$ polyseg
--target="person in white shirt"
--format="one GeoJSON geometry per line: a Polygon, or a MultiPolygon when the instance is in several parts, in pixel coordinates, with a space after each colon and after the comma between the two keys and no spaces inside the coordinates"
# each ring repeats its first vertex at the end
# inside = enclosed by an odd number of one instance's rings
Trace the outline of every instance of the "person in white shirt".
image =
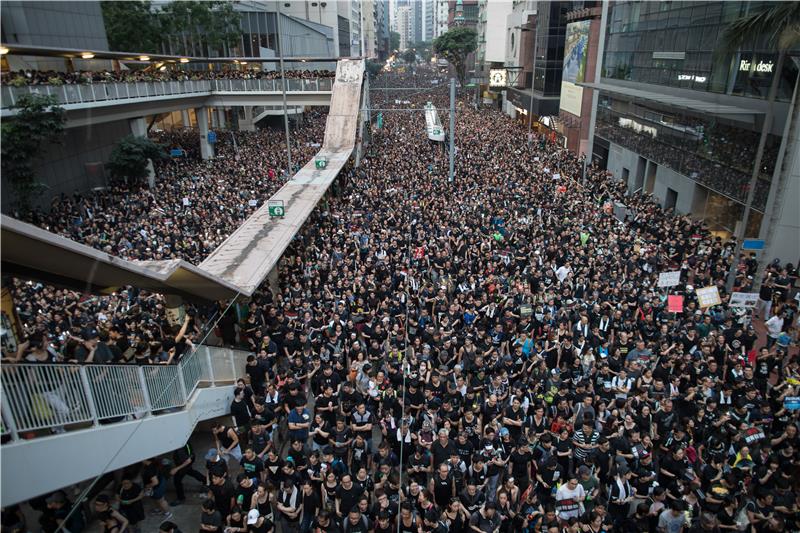
{"type": "Polygon", "coordinates": [[[768,336],[767,343],[767,347],[774,345],[783,330],[784,322],[783,314],[777,311],[765,324],[768,336]]]}
{"type": "Polygon", "coordinates": [[[571,476],[566,484],[563,484],[556,493],[556,508],[558,519],[566,521],[571,518],[580,516],[584,513],[585,489],[579,483],[577,477],[571,476]]]}

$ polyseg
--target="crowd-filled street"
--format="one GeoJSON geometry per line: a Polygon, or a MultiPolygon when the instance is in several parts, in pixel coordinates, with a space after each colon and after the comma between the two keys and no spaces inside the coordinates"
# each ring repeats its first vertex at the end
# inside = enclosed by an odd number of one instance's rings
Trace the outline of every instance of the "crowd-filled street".
{"type": "MultiPolygon", "coordinates": [[[[162,296],[126,286],[111,296],[92,296],[22,279],[14,280],[14,298],[28,334],[17,353],[3,353],[5,363],[176,364],[203,340],[249,351],[246,376],[237,386],[229,418],[199,439],[213,449],[184,450],[131,467],[101,488],[89,511],[74,514],[104,531],[178,531],[435,533],[798,531],[798,411],[785,408],[784,398],[798,395],[797,301],[791,289],[798,273],[792,264],[771,263],[753,316],[730,307],[725,281],[732,262],[738,264],[735,291],[748,292],[757,266],[750,256],[734,257],[735,244],[711,233],[702,221],[664,209],[647,193],[628,194],[627,185],[583,159],[490,106],[474,107],[474,93],[464,90],[456,101],[455,174],[449,181],[447,144],[428,141],[422,107],[432,101],[446,126],[449,103],[446,84],[437,71],[419,68],[415,74],[381,73],[370,94],[373,107],[384,109],[359,168],[350,163],[287,249],[278,267],[278,284],[264,283],[248,301],[194,305],[183,326],[169,326],[162,296]],[[721,303],[704,307],[697,289],[716,286],[721,303]],[[659,274],[680,271],[678,285],[659,287],[659,274]],[[203,500],[186,496],[183,483],[202,488],[203,500]],[[393,93],[399,87],[424,89],[393,93]]],[[[154,140],[186,153],[156,166],[156,185],[114,183],[107,191],[59,198],[48,212],[29,215],[28,221],[55,233],[129,260],[180,258],[197,265],[285,182],[285,140],[282,127],[249,132],[220,132],[214,160],[200,160],[198,132],[180,129],[155,135],[154,140]]],[[[293,159],[304,164],[315,154],[324,134],[326,110],[312,108],[292,131],[293,159]]],[[[33,504],[43,531],[55,531],[73,493],[58,493],[33,504]]],[[[35,524],[13,528],[24,514],[5,508],[3,531],[29,531],[35,524]]]]}

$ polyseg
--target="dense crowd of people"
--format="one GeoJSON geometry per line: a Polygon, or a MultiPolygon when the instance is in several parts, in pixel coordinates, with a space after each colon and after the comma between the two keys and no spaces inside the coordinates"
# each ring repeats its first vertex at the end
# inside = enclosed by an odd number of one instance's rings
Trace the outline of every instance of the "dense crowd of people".
{"type": "MultiPolygon", "coordinates": [[[[285,137],[280,129],[266,129],[253,132],[220,132],[215,146],[216,158],[200,160],[198,132],[190,130],[167,131],[155,134],[154,140],[171,149],[179,148],[186,154],[156,163],[156,186],[152,190],[144,183],[113,183],[105,190],[55,198],[48,213],[31,213],[29,220],[47,230],[122,258],[132,260],[182,259],[197,265],[286,182],[285,137]]],[[[87,297],[81,293],[15,278],[12,287],[19,317],[27,331],[29,344],[22,343],[16,353],[4,354],[7,361],[173,363],[180,359],[187,340],[199,340],[205,332],[200,320],[213,315],[218,306],[198,306],[197,316],[188,332],[177,339],[181,325],[171,326],[167,323],[162,296],[130,287],[110,296],[87,297]],[[100,350],[94,357],[89,352],[98,345],[100,350]],[[175,342],[179,342],[177,353],[173,350],[175,342]]],[[[318,109],[305,112],[302,123],[292,133],[292,150],[297,162],[312,158],[322,139],[326,114],[318,109]]]]}
{"type": "MultiPolygon", "coordinates": [[[[281,70],[268,70],[249,68],[240,66],[235,68],[226,68],[218,70],[160,69],[131,69],[88,71],[84,70],[69,72],[50,70],[45,71],[30,69],[2,72],[2,84],[13,86],[46,85],[74,85],[98,83],[173,81],[191,81],[225,79],[281,79],[281,70]]],[[[320,69],[283,69],[286,78],[297,79],[330,78],[335,77],[335,71],[320,69]]]]}
{"type": "MultiPolygon", "coordinates": [[[[149,461],[124,475],[114,499],[101,494],[94,506],[108,532],[119,532],[143,521],[142,498],[148,496],[161,514],[182,503],[186,475],[203,484],[208,492],[201,511],[201,531],[369,533],[653,532],[790,531],[798,530],[798,410],[787,409],[783,400],[800,392],[794,265],[772,264],[761,297],[768,335],[764,343],[747,317],[730,308],[724,284],[734,247],[711,234],[702,223],[661,209],[649,195],[625,195],[625,185],[592,166],[586,183],[580,181],[582,162],[569,152],[547,143],[528,142],[524,129],[494,109],[473,109],[464,100],[458,105],[456,178],[449,182],[447,153],[425,137],[423,113],[386,113],[360,168],[344,171],[342,192],[317,209],[284,254],[277,287],[263,285],[239,318],[224,314],[224,340],[252,351],[231,405],[232,424],[216,424],[203,475],[191,450],[179,449],[167,462],[149,461]],[[722,304],[702,308],[696,289],[716,286],[722,304]],[[659,273],[680,270],[678,286],[658,288],[659,273]],[[628,215],[620,221],[609,207],[618,202],[628,206],[628,215]],[[668,295],[680,296],[679,311],[668,308],[668,295]],[[177,499],[166,504],[165,492],[172,483],[177,499]]],[[[419,110],[426,100],[446,109],[443,89],[403,95],[419,110]]],[[[736,286],[746,290],[756,264],[750,257],[741,262],[736,286]]],[[[393,82],[424,87],[433,75],[393,76],[393,82]]],[[[52,517],[65,497],[56,492],[43,517],[52,517]]],[[[168,514],[160,531],[174,533],[181,527],[168,514]]],[[[374,91],[381,108],[393,107],[393,96],[374,91]]],[[[198,233],[189,218],[174,219],[190,236],[198,233]]]]}

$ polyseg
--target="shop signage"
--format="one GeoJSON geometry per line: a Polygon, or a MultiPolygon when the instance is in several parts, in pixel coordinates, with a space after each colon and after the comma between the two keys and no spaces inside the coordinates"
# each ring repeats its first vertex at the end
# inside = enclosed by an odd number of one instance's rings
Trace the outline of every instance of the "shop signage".
{"type": "Polygon", "coordinates": [[[760,61],[757,63],[753,63],[747,60],[741,59],[739,66],[739,71],[748,71],[766,73],[773,73],[774,63],[771,61],[763,62],[765,61],[760,61]]]}

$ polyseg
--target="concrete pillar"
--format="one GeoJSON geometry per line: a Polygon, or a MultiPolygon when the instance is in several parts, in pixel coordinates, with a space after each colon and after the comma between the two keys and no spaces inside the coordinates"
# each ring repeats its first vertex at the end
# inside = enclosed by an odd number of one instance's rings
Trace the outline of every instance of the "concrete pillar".
{"type": "Polygon", "coordinates": [[[273,292],[277,291],[279,287],[279,275],[280,259],[268,274],[267,278],[269,285],[273,292]]]}
{"type": "Polygon", "coordinates": [[[253,121],[253,106],[243,106],[244,118],[240,118],[239,123],[239,131],[255,131],[255,124],[253,121]]]}
{"type": "Polygon", "coordinates": [[[208,134],[209,130],[208,123],[208,108],[202,107],[195,110],[200,136],[200,141],[201,155],[202,159],[210,159],[214,157],[214,145],[208,142],[208,134]]]}
{"type": "Polygon", "coordinates": [[[212,129],[216,129],[219,127],[217,114],[215,108],[211,107],[207,109],[210,114],[211,120],[211,127],[212,129]]]}
{"type": "MultiPolygon", "coordinates": [[[[129,123],[132,134],[137,137],[147,137],[147,123],[144,117],[137,117],[139,118],[130,119],[129,123]]],[[[155,172],[152,160],[148,159],[147,168],[148,173],[147,178],[148,185],[151,189],[155,187],[155,172]]]]}
{"type": "Polygon", "coordinates": [[[137,117],[139,118],[130,119],[129,122],[131,132],[134,136],[141,137],[147,137],[147,125],[146,121],[144,117],[137,117]]]}
{"type": "Polygon", "coordinates": [[[191,126],[191,122],[189,113],[188,109],[183,109],[185,110],[181,110],[182,123],[184,128],[190,128],[191,126]]]}
{"type": "Polygon", "coordinates": [[[227,125],[226,114],[225,108],[221,107],[217,108],[217,113],[218,118],[217,120],[219,129],[227,129],[227,125]]]}

